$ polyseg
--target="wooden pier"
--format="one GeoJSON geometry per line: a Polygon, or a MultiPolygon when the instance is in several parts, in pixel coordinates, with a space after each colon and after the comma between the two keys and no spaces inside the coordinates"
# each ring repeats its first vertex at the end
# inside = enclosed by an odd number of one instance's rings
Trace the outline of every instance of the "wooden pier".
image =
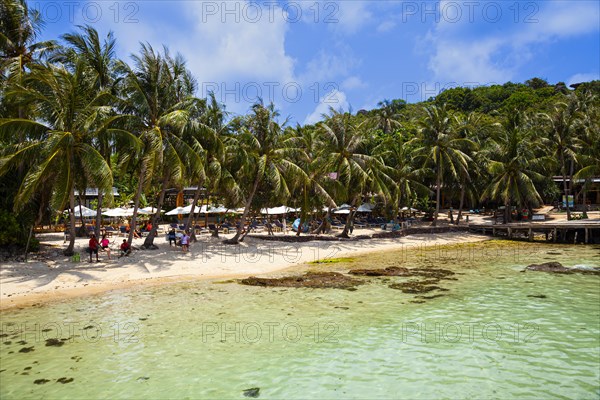
{"type": "Polygon", "coordinates": [[[587,244],[596,243],[600,243],[600,221],[570,221],[559,223],[538,223],[532,222],[524,223],[492,224],[469,224],[469,230],[473,232],[485,234],[490,234],[494,236],[504,237],[507,239],[525,239],[531,241],[536,240],[536,236],[543,236],[546,241],[562,243],[582,243],[587,244]]]}

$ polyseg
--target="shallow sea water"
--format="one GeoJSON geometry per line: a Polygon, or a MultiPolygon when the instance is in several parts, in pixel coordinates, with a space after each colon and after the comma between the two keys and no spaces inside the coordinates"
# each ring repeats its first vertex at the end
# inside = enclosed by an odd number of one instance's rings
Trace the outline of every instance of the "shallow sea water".
{"type": "Polygon", "coordinates": [[[445,268],[454,271],[456,280],[442,280],[438,285],[448,290],[416,295],[389,288],[389,284],[416,279],[403,277],[363,278],[367,283],[356,290],[273,288],[248,287],[232,282],[189,282],[114,292],[23,309],[5,311],[0,314],[0,399],[50,398],[244,398],[243,390],[260,387],[260,398],[403,398],[407,399],[458,398],[600,398],[600,277],[588,275],[560,275],[522,270],[527,264],[558,260],[566,266],[600,267],[600,247],[592,246],[545,245],[516,242],[490,241],[484,243],[427,248],[414,247],[384,254],[375,254],[341,263],[310,265],[304,269],[347,272],[351,268],[374,268],[390,266],[445,268]],[[46,339],[56,339],[62,346],[46,346],[46,339]],[[444,295],[429,299],[418,296],[444,295]]]}

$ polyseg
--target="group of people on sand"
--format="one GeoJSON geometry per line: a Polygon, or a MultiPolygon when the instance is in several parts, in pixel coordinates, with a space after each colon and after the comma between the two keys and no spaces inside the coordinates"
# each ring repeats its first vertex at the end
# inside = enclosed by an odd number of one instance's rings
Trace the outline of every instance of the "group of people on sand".
{"type": "Polygon", "coordinates": [[[190,237],[186,230],[179,238],[174,228],[168,232],[167,237],[170,246],[181,246],[183,252],[188,252],[189,250],[190,237]]]}
{"type": "MultiPolygon", "coordinates": [[[[105,233],[99,242],[94,234],[92,234],[89,241],[88,246],[88,250],[90,257],[89,261],[91,264],[93,254],[97,255],[96,256],[96,262],[99,262],[99,250],[101,249],[102,251],[107,253],[108,260],[111,260],[111,256],[110,242],[105,233]]],[[[127,240],[123,238],[123,242],[120,246],[120,253],[119,258],[123,256],[128,256],[131,252],[131,247],[127,240]]]]}

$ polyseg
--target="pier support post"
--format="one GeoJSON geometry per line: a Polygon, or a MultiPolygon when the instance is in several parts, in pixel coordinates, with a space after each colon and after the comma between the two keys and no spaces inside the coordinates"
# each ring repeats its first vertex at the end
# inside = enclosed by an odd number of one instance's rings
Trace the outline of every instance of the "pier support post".
{"type": "Polygon", "coordinates": [[[585,243],[588,244],[589,244],[589,229],[587,228],[585,228],[585,243]]]}
{"type": "Polygon", "coordinates": [[[557,229],[555,226],[553,229],[553,242],[557,242],[557,229]]]}
{"type": "Polygon", "coordinates": [[[512,228],[508,227],[507,230],[507,234],[508,238],[512,238],[512,228]]]}
{"type": "Polygon", "coordinates": [[[533,241],[534,237],[533,235],[533,231],[532,228],[529,228],[528,237],[529,235],[529,241],[533,241]]]}
{"type": "Polygon", "coordinates": [[[492,231],[493,236],[496,236],[496,228],[494,227],[493,226],[492,231]]]}

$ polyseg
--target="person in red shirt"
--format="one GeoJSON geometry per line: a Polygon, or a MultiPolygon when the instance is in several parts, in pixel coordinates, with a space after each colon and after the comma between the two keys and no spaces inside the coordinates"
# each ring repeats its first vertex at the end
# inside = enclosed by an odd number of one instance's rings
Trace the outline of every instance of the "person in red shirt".
{"type": "Polygon", "coordinates": [[[123,256],[128,255],[131,253],[131,248],[129,244],[125,238],[123,241],[123,242],[120,247],[121,252],[119,258],[123,256]]]}
{"type": "Polygon", "coordinates": [[[99,243],[94,233],[91,237],[89,241],[90,264],[92,261],[92,254],[94,254],[95,252],[96,257],[96,261],[99,262],[98,254],[99,244],[99,243]]]}

